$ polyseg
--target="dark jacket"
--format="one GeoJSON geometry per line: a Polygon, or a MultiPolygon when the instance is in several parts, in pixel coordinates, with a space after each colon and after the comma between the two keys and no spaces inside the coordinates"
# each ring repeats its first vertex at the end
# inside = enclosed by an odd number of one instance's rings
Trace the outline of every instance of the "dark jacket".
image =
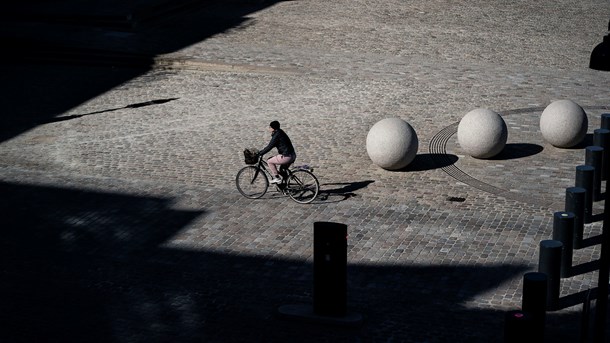
{"type": "Polygon", "coordinates": [[[290,139],[286,133],[282,129],[278,129],[273,132],[272,137],[268,145],[258,153],[262,156],[274,148],[277,148],[279,154],[284,155],[294,155],[295,151],[290,139]]]}

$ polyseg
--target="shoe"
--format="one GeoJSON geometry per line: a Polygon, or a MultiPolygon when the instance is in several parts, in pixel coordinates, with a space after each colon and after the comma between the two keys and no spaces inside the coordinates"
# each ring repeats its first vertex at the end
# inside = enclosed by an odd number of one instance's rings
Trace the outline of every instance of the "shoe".
{"type": "Polygon", "coordinates": [[[276,176],[272,178],[270,182],[272,184],[279,184],[283,181],[282,180],[279,176],[276,176]]]}

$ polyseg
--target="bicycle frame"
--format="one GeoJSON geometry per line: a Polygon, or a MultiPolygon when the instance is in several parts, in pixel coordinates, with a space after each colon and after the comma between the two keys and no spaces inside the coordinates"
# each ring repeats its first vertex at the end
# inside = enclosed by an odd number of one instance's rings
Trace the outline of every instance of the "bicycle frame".
{"type": "MultiPolygon", "coordinates": [[[[268,163],[264,160],[263,156],[260,156],[257,165],[257,170],[251,182],[252,183],[255,181],[258,176],[259,171],[262,170],[264,173],[266,178],[269,180],[273,178],[270,171],[269,170],[268,163]]],[[[285,186],[286,182],[290,176],[291,172],[289,168],[282,168],[280,165],[280,171],[279,169],[280,173],[283,169],[286,173],[285,177],[282,180],[282,184],[275,184],[276,188],[280,189],[284,188],[279,186],[285,186]]]]}
{"type": "Polygon", "coordinates": [[[319,182],[313,173],[313,169],[306,165],[290,168],[292,163],[279,166],[279,172],[283,177],[281,183],[271,183],[270,181],[273,177],[269,169],[269,164],[260,155],[258,161],[243,168],[238,173],[236,179],[237,188],[241,194],[248,198],[257,199],[263,196],[267,191],[270,184],[274,185],[276,190],[281,193],[289,196],[298,203],[309,203],[314,200],[319,191],[319,182]],[[303,182],[302,176],[308,181],[303,182]],[[253,193],[250,187],[256,190],[253,193]],[[248,177],[243,179],[242,175],[248,177]],[[240,182],[244,187],[240,187],[240,182]],[[264,185],[260,184],[264,181],[264,185]]]}

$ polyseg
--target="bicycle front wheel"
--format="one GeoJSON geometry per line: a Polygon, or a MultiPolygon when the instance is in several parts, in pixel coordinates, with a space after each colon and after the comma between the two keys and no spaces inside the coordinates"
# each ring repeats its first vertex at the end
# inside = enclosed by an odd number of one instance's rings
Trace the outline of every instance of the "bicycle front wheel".
{"type": "Polygon", "coordinates": [[[292,173],[288,180],[286,189],[289,196],[295,201],[299,203],[310,203],[316,198],[319,192],[319,183],[316,177],[310,172],[306,170],[297,170],[292,172],[292,173]]]}
{"type": "Polygon", "coordinates": [[[236,177],[236,185],[239,192],[245,197],[252,199],[256,199],[262,197],[267,191],[269,184],[269,182],[265,174],[262,170],[257,167],[253,166],[246,166],[239,171],[236,177]]]}

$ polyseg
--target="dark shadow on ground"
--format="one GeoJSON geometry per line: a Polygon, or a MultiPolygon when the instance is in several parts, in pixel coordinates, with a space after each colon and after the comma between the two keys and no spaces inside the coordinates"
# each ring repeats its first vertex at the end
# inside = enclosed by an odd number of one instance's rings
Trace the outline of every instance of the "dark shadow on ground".
{"type": "Polygon", "coordinates": [[[532,156],[542,152],[544,148],[541,146],[536,144],[522,143],[510,143],[505,145],[504,149],[497,155],[489,159],[492,160],[504,160],[517,159],[532,156]]]}
{"type": "Polygon", "coordinates": [[[593,134],[589,133],[587,133],[581,142],[572,147],[566,148],[569,149],[584,149],[588,146],[590,146],[594,145],[593,142],[593,134]]]}
{"type": "MultiPolygon", "coordinates": [[[[0,40],[4,51],[0,57],[0,71],[2,75],[0,90],[3,95],[3,110],[0,116],[0,142],[14,137],[43,123],[53,122],[54,118],[91,99],[150,71],[158,56],[175,51],[206,39],[216,34],[250,24],[252,20],[247,18],[250,14],[276,4],[279,0],[260,1],[252,0],[63,0],[50,1],[26,0],[7,2],[0,12],[1,23],[0,40]]],[[[125,99],[125,103],[139,103],[154,100],[149,98],[125,99]]]]}
{"type": "Polygon", "coordinates": [[[365,181],[352,182],[340,183],[328,183],[320,185],[320,190],[319,194],[317,198],[314,202],[334,202],[341,201],[357,196],[356,191],[365,188],[370,184],[374,182],[373,180],[367,180],[365,181]]]}
{"type": "Polygon", "coordinates": [[[4,323],[0,338],[1,342],[107,342],[120,341],[113,332],[120,323],[115,321],[115,306],[122,300],[115,297],[117,291],[137,292],[129,280],[143,276],[155,281],[156,270],[145,268],[160,246],[195,218],[202,215],[203,211],[179,211],[170,208],[171,199],[143,197],[73,189],[0,183],[1,242],[0,247],[1,272],[0,291],[3,299],[0,303],[0,316],[4,323]]]}
{"type": "Polygon", "coordinates": [[[102,110],[89,113],[80,114],[64,116],[56,117],[49,120],[40,124],[43,124],[57,122],[70,120],[80,118],[91,115],[99,114],[116,111],[124,109],[131,109],[161,104],[175,100],[180,98],[170,98],[168,99],[158,99],[140,103],[133,104],[121,107],[102,110]]]}
{"type": "MultiPolygon", "coordinates": [[[[282,320],[275,315],[280,305],[312,302],[313,267],[308,261],[239,255],[234,251],[226,253],[177,248],[167,244],[167,240],[204,212],[171,209],[171,199],[145,197],[63,188],[0,183],[2,223],[0,247],[0,295],[0,319],[4,325],[0,335],[1,342],[341,342],[388,340],[422,342],[495,342],[502,335],[504,312],[468,303],[479,294],[488,292],[528,271],[525,266],[500,264],[480,265],[348,265],[348,308],[365,316],[364,324],[356,329],[282,320]]],[[[574,342],[579,336],[573,325],[581,319],[576,315],[558,315],[548,313],[549,338],[554,342],[574,342]]]]}
{"type": "Polygon", "coordinates": [[[3,214],[1,231],[5,247],[19,253],[45,254],[54,252],[108,254],[115,256],[144,253],[151,249],[155,249],[174,235],[193,219],[203,214],[202,212],[177,211],[170,208],[171,199],[143,197],[83,190],[39,186],[19,185],[0,182],[0,208],[3,214]]]}
{"type": "MultiPolygon", "coordinates": [[[[112,69],[88,66],[68,66],[60,65],[51,67],[43,65],[0,65],[0,70],[3,76],[0,85],[5,100],[4,109],[0,115],[0,141],[5,141],[37,126],[52,121],[52,119],[70,109],[111,89],[132,78],[139,76],[144,71],[140,69],[112,69]]],[[[150,99],[133,99],[134,102],[150,99]]]]}
{"type": "Polygon", "coordinates": [[[454,155],[450,154],[441,154],[430,153],[426,154],[417,154],[412,162],[407,166],[400,171],[409,172],[414,172],[430,170],[442,168],[449,166],[453,164],[458,161],[458,157],[454,155]]]}

